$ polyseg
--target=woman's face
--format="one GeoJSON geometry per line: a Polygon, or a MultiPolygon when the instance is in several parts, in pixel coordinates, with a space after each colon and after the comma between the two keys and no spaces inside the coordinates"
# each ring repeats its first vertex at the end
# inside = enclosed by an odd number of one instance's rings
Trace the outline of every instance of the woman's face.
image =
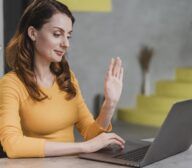
{"type": "Polygon", "coordinates": [[[66,15],[61,13],[56,13],[50,18],[49,22],[45,23],[40,30],[35,30],[35,54],[36,58],[37,56],[49,62],[60,62],[62,59],[67,50],[70,45],[69,42],[69,38],[71,37],[72,29],[72,22],[70,18],[66,15]]]}

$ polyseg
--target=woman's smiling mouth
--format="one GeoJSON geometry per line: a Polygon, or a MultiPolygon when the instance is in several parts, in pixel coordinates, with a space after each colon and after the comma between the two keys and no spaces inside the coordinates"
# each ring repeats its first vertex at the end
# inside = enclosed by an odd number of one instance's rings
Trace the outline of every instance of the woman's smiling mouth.
{"type": "Polygon", "coordinates": [[[63,57],[64,53],[63,51],[55,50],[54,51],[57,55],[61,57],[62,55],[63,57]]]}

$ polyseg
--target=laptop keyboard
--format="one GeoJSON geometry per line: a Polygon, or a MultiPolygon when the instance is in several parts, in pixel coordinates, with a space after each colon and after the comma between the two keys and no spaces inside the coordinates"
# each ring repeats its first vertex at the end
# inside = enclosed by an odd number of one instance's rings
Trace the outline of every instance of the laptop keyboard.
{"type": "Polygon", "coordinates": [[[144,146],[146,147],[140,148],[139,149],[129,152],[128,152],[124,154],[122,154],[115,156],[115,158],[127,160],[133,161],[137,162],[142,160],[144,157],[149,147],[150,146],[144,146]]]}

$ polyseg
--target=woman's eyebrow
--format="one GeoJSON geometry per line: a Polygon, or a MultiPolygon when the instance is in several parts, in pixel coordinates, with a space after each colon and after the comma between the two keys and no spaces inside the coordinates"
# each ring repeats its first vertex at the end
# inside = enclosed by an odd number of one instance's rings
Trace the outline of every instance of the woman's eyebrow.
{"type": "MultiPolygon", "coordinates": [[[[55,26],[55,27],[52,28],[56,28],[63,32],[67,32],[65,30],[60,27],[55,26]]],[[[67,33],[71,34],[72,32],[72,30],[67,33]]]]}

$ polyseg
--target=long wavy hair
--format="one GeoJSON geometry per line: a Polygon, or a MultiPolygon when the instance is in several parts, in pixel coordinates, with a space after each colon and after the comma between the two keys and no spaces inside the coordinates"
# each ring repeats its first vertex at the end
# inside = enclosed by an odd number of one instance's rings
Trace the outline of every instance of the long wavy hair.
{"type": "MultiPolygon", "coordinates": [[[[15,34],[12,38],[8,44],[6,48],[6,60],[9,67],[14,71],[15,71],[20,80],[24,83],[29,94],[33,100],[41,101],[49,97],[38,87],[34,71],[34,49],[35,51],[34,45],[32,41],[28,35],[28,30],[29,26],[32,26],[38,30],[40,30],[45,23],[47,23],[52,16],[57,13],[64,13],[72,20],[72,24],[74,24],[75,20],[72,14],[66,5],[55,0],[33,0],[28,6],[25,10],[20,20],[15,34]]],[[[68,100],[70,100],[76,96],[76,89],[73,84],[71,80],[71,75],[69,65],[67,61],[65,56],[63,56],[62,61],[57,63],[53,61],[50,65],[50,70],[56,77],[57,84],[59,85],[60,90],[67,92],[67,96],[65,98],[68,100]]]]}

